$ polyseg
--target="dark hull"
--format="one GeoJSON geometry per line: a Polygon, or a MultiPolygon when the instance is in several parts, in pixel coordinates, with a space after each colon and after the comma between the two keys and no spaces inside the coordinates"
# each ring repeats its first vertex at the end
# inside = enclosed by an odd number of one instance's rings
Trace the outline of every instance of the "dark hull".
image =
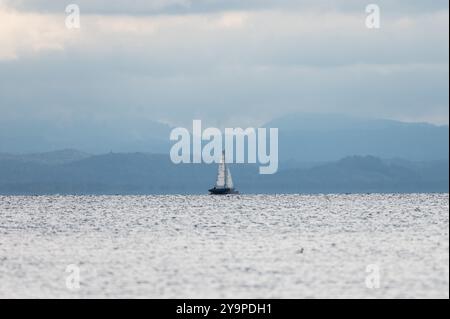
{"type": "Polygon", "coordinates": [[[240,193],[232,188],[211,188],[213,189],[209,189],[210,194],[213,195],[225,195],[234,194],[238,194],[240,193]]]}

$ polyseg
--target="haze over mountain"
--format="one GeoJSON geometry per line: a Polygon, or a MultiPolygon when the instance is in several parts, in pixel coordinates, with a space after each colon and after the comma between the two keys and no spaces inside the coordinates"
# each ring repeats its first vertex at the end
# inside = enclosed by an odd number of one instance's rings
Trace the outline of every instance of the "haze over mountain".
{"type": "Polygon", "coordinates": [[[170,127],[166,125],[144,117],[131,117],[100,119],[80,117],[75,120],[55,122],[42,121],[38,119],[32,119],[22,122],[1,123],[0,128],[0,153],[28,153],[47,152],[65,149],[75,149],[85,152],[97,154],[113,151],[118,152],[130,152],[139,151],[143,152],[164,153],[168,152],[170,127]]]}
{"type": "MultiPolygon", "coordinates": [[[[390,120],[360,118],[351,116],[335,114],[319,114],[297,113],[275,119],[263,126],[279,128],[279,154],[281,162],[314,162],[335,161],[350,155],[371,155],[385,159],[394,158],[403,158],[413,161],[448,160],[449,148],[449,127],[422,123],[407,123],[390,120]]],[[[117,119],[105,122],[93,119],[88,119],[67,125],[63,123],[27,123],[25,127],[13,125],[0,126],[0,153],[31,153],[51,151],[70,148],[93,154],[100,154],[110,152],[136,152],[168,154],[173,142],[169,141],[171,126],[144,118],[138,119],[127,118],[121,121],[117,119]]]]}
{"type": "Polygon", "coordinates": [[[449,129],[448,125],[439,126],[426,123],[408,123],[390,120],[361,118],[337,114],[293,114],[273,120],[264,126],[269,127],[279,127],[279,148],[280,160],[311,161],[334,161],[349,155],[371,155],[383,158],[403,158],[413,161],[442,160],[449,158],[449,129]]]}

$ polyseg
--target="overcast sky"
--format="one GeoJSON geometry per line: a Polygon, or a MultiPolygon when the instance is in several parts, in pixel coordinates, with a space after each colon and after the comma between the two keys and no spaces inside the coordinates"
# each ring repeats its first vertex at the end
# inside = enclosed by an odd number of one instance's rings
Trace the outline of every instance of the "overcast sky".
{"type": "Polygon", "coordinates": [[[295,112],[329,112],[371,117],[448,124],[449,30],[448,0],[419,1],[405,0],[374,1],[334,0],[327,1],[263,0],[165,0],[147,1],[77,0],[63,1],[41,0],[0,0],[0,122],[18,123],[31,121],[68,122],[88,117],[116,121],[148,118],[172,124],[186,125],[198,117],[218,125],[258,125],[272,118],[295,112]],[[65,25],[65,5],[77,3],[81,11],[81,29],[67,29],[65,25]],[[365,8],[368,3],[377,3],[381,10],[381,29],[368,29],[365,24],[366,15],[365,8]]]}

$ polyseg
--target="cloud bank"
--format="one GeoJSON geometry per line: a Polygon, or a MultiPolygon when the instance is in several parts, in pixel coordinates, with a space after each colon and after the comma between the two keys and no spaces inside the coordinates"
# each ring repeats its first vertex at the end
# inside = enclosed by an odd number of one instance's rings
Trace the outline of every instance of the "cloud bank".
{"type": "Polygon", "coordinates": [[[77,1],[81,11],[81,29],[67,29],[64,23],[65,13],[60,1],[30,1],[0,1],[0,122],[23,123],[36,121],[66,123],[92,118],[113,122],[128,119],[132,126],[133,118],[162,121],[177,125],[191,123],[192,119],[202,119],[214,125],[258,125],[274,117],[295,112],[328,112],[352,114],[362,116],[448,124],[448,30],[449,24],[448,1],[379,1],[381,12],[381,29],[368,29],[365,25],[365,3],[358,1],[194,1],[184,0],[134,1],[77,1]]]}

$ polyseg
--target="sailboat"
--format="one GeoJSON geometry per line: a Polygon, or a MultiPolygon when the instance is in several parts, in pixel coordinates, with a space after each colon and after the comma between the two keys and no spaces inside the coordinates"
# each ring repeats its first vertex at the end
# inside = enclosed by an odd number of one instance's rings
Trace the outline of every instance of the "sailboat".
{"type": "Polygon", "coordinates": [[[225,162],[225,151],[223,151],[221,161],[219,165],[216,183],[214,187],[209,190],[210,194],[215,195],[239,194],[239,192],[234,189],[233,183],[230,171],[225,162]]]}

